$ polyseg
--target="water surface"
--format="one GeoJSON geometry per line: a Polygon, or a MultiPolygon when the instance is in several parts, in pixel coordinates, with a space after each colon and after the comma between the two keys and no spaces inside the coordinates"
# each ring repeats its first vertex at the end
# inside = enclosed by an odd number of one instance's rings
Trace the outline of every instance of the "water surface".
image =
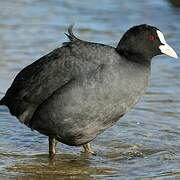
{"type": "MultiPolygon", "coordinates": [[[[152,65],[152,75],[150,85],[146,93],[134,109],[121,119],[117,124],[95,139],[92,143],[93,148],[97,152],[97,156],[88,157],[81,153],[81,148],[67,146],[59,143],[58,146],[58,153],[54,161],[49,161],[48,156],[48,144],[47,137],[32,131],[18,122],[16,118],[11,116],[6,107],[0,107],[0,179],[16,179],[25,180],[30,179],[34,180],[38,179],[69,179],[73,178],[78,179],[144,179],[148,178],[159,179],[180,179],[180,72],[180,61],[163,56],[154,58],[152,65]]],[[[86,40],[99,42],[115,46],[124,32],[130,27],[137,24],[146,23],[159,27],[164,33],[168,41],[179,54],[180,50],[180,9],[172,5],[167,1],[160,0],[142,1],[143,0],[131,1],[104,0],[100,1],[92,0],[75,1],[71,0],[26,0],[22,1],[16,0],[0,0],[0,97],[2,97],[17,73],[24,67],[48,52],[61,45],[61,43],[67,40],[64,34],[69,24],[75,24],[75,33],[81,38],[86,40]]]]}

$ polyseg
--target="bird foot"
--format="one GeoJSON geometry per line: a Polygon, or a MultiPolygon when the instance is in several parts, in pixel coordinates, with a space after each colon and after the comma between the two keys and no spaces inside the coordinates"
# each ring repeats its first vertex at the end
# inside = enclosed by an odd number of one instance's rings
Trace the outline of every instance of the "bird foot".
{"type": "Polygon", "coordinates": [[[83,151],[85,154],[92,155],[96,156],[96,154],[92,149],[89,143],[83,145],[84,151],[83,151]]]}

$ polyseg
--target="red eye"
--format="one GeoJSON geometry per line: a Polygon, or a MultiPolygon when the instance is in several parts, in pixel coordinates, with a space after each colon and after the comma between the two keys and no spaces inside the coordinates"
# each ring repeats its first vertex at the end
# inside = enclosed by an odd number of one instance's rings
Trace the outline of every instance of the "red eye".
{"type": "Polygon", "coordinates": [[[155,36],[153,35],[149,35],[148,37],[149,41],[154,41],[155,40],[155,36]]]}

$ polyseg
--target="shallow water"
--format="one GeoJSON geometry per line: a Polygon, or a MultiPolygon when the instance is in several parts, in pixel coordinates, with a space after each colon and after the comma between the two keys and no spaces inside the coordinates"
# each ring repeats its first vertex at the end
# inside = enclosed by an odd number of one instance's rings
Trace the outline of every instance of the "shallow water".
{"type": "MultiPolygon", "coordinates": [[[[180,61],[163,56],[155,58],[152,65],[152,78],[147,92],[133,110],[121,119],[117,124],[95,139],[92,143],[93,148],[97,152],[97,156],[88,157],[81,153],[81,148],[67,146],[62,144],[58,144],[58,153],[54,161],[48,160],[48,142],[46,137],[36,132],[32,131],[18,122],[14,117],[10,116],[6,107],[0,107],[0,179],[12,179],[25,180],[30,179],[34,180],[39,179],[112,179],[180,179],[180,75],[179,71],[180,67],[180,61]]],[[[168,1],[158,0],[145,1],[139,0],[135,1],[125,0],[127,1],[107,0],[97,1],[93,0],[89,1],[57,0],[26,0],[22,1],[16,0],[0,0],[0,97],[2,97],[17,73],[24,67],[56,47],[60,46],[62,42],[67,40],[64,34],[69,24],[75,23],[75,33],[83,39],[104,43],[115,46],[124,32],[130,27],[137,24],[146,23],[151,24],[160,28],[165,33],[167,40],[179,54],[180,50],[180,8],[174,7],[168,1]]]]}

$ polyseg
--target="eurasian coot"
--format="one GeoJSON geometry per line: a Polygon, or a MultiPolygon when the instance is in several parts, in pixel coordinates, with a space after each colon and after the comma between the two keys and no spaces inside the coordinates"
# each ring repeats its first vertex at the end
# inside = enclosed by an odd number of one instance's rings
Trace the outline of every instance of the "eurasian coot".
{"type": "Polygon", "coordinates": [[[116,48],[107,45],[80,40],[72,33],[72,25],[68,31],[69,42],[63,43],[62,47],[56,49],[41,58],[25,68],[18,74],[10,87],[0,102],[1,105],[6,105],[9,109],[12,115],[16,116],[20,121],[32,129],[49,136],[49,151],[50,155],[54,155],[57,141],[64,143],[68,145],[77,146],[83,145],[85,152],[93,153],[89,143],[99,134],[116,123],[119,119],[135,105],[143,93],[148,84],[150,73],[151,60],[155,55],[165,54],[172,57],[177,58],[175,51],[167,44],[162,33],[158,28],[143,24],[138,26],[133,27],[126,32],[118,44],[116,48]]]}

